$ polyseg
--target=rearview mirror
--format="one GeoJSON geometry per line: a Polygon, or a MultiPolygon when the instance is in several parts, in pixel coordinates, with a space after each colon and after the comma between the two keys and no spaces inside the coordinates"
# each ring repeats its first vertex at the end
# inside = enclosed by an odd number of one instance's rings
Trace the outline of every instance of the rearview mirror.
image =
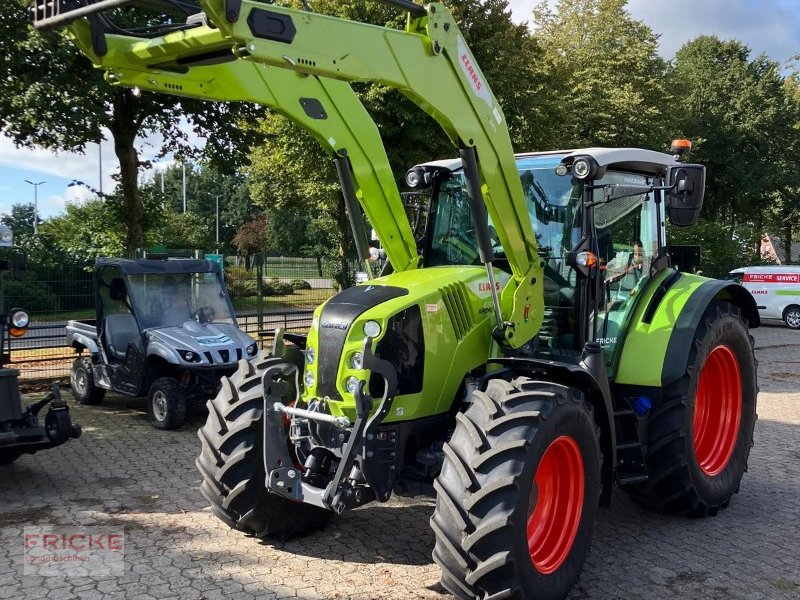
{"type": "Polygon", "coordinates": [[[696,164],[680,164],[668,167],[667,176],[666,207],[667,215],[671,223],[676,226],[683,227],[694,225],[698,220],[702,207],[705,189],[705,166],[696,164]]]}

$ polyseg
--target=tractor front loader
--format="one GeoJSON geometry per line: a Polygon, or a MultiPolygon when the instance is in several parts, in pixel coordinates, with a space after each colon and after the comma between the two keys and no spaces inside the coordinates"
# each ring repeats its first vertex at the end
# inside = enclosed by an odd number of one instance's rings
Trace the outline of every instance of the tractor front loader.
{"type": "Polygon", "coordinates": [[[436,494],[433,559],[442,567],[442,584],[458,598],[564,598],[577,579],[590,546],[598,505],[609,503],[615,482],[643,506],[698,517],[726,508],[746,469],[755,419],[756,373],[749,328],[760,324],[754,301],[742,287],[679,272],[670,265],[663,221],[690,226],[699,216],[705,185],[705,168],[680,162],[681,143],[668,154],[645,150],[596,148],[514,156],[503,113],[450,12],[439,2],[422,7],[407,0],[383,0],[409,13],[404,32],[251,0],[79,0],[34,0],[33,19],[40,28],[68,25],[78,46],[114,85],[218,101],[252,101],[280,112],[311,133],[334,158],[360,259],[369,258],[361,210],[375,229],[389,261],[383,276],[343,291],[317,308],[307,336],[276,334],[273,351],[241,365],[209,405],[209,421],[200,429],[202,490],[217,515],[231,526],[258,537],[304,534],[323,526],[332,516],[372,501],[383,502],[406,484],[431,484],[436,494]],[[458,158],[413,166],[405,181],[429,195],[425,234],[419,251],[378,131],[350,84],[375,81],[400,91],[438,122],[458,149],[458,158]],[[129,8],[161,11],[142,28],[119,25],[129,8]]]}

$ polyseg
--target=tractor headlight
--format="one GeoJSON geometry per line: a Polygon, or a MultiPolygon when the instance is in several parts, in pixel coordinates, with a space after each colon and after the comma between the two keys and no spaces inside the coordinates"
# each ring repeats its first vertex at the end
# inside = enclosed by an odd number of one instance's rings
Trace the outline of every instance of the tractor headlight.
{"type": "Polygon", "coordinates": [[[357,391],[359,384],[361,380],[356,377],[352,376],[346,380],[346,388],[349,393],[353,394],[357,391]]]}
{"type": "Polygon", "coordinates": [[[29,324],[29,316],[27,312],[18,308],[17,310],[13,311],[11,315],[11,324],[16,328],[21,329],[26,328],[29,324]]]}
{"type": "Polygon", "coordinates": [[[193,351],[180,349],[176,351],[184,361],[192,363],[200,362],[201,359],[199,354],[193,351]]]}
{"type": "Polygon", "coordinates": [[[310,365],[314,363],[315,361],[315,349],[312,347],[308,347],[305,351],[305,359],[306,363],[310,365]]]}
{"type": "Polygon", "coordinates": [[[412,169],[407,172],[405,179],[408,186],[412,188],[415,188],[421,184],[422,178],[421,173],[416,169],[412,169]]]}
{"type": "Polygon", "coordinates": [[[304,381],[307,387],[310,387],[314,385],[315,380],[313,372],[309,370],[308,369],[305,373],[304,377],[304,381]]]}
{"type": "Polygon", "coordinates": [[[369,337],[376,338],[381,332],[381,328],[380,324],[376,321],[371,320],[364,323],[364,334],[369,337]]]}
{"type": "Polygon", "coordinates": [[[580,180],[587,180],[594,179],[598,172],[598,166],[595,160],[590,157],[580,157],[575,159],[572,165],[572,170],[573,176],[580,180]]]}
{"type": "Polygon", "coordinates": [[[363,369],[363,354],[360,352],[356,352],[350,356],[350,365],[352,369],[359,370],[363,369]]]}
{"type": "Polygon", "coordinates": [[[254,356],[257,352],[257,345],[255,342],[247,346],[246,350],[246,354],[250,357],[254,356]]]}

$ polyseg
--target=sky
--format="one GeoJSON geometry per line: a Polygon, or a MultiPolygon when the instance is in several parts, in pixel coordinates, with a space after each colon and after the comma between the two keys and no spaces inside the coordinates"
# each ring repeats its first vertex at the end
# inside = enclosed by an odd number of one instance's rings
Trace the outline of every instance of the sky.
{"type": "MultiPolygon", "coordinates": [[[[763,52],[782,63],[800,51],[800,13],[797,9],[798,0],[644,0],[630,0],[628,7],[633,17],[642,20],[660,35],[660,53],[670,59],[683,43],[701,34],[713,34],[724,39],[735,38],[747,43],[755,54],[763,52]]],[[[66,203],[90,197],[92,193],[82,186],[68,186],[72,180],[78,180],[99,189],[98,145],[89,146],[85,155],[66,153],[55,154],[44,150],[16,148],[12,142],[0,135],[0,213],[8,212],[12,204],[34,201],[34,187],[24,181],[46,182],[39,187],[38,208],[40,216],[44,218],[63,212],[66,203]]],[[[112,174],[118,170],[111,141],[102,144],[103,174],[103,190],[110,191],[114,185],[112,174]]],[[[515,19],[521,22],[529,20],[537,0],[510,0],[515,19]]],[[[145,160],[153,158],[157,148],[154,140],[146,140],[138,145],[145,160]]],[[[155,170],[162,169],[169,163],[155,164],[155,170]]]]}

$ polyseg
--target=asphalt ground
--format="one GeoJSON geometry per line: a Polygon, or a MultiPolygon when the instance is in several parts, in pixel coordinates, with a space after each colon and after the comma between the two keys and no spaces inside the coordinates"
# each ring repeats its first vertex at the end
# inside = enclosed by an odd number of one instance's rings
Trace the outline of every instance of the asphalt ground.
{"type": "MultiPolygon", "coordinates": [[[[217,599],[363,599],[447,598],[438,584],[438,569],[431,559],[433,537],[428,525],[434,502],[428,498],[397,498],[384,505],[370,505],[336,518],[328,528],[303,539],[265,543],[231,530],[212,515],[198,489],[200,478],[193,464],[200,445],[195,433],[205,417],[196,414],[182,431],[160,432],[149,425],[142,401],[111,395],[98,407],[72,406],[72,416],[84,426],[84,436],[56,449],[21,458],[10,466],[0,467],[0,598],[35,599],[107,598],[212,600],[217,599]],[[101,526],[125,533],[124,567],[120,575],[60,577],[23,574],[23,527],[39,526],[101,526]]],[[[689,519],[662,515],[642,510],[617,489],[612,507],[600,511],[591,552],[571,599],[652,599],[669,598],[726,599],[800,598],[800,332],[774,326],[754,330],[760,374],[759,414],[749,470],[729,508],[711,519],[689,519]]]]}

